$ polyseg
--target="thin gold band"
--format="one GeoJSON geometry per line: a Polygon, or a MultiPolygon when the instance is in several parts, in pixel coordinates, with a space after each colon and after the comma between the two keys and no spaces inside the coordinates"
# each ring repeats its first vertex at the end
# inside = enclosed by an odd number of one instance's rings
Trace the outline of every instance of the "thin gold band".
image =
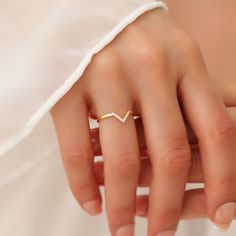
{"type": "Polygon", "coordinates": [[[101,121],[103,119],[111,117],[115,117],[116,118],[123,123],[125,123],[125,122],[131,113],[132,116],[134,113],[133,111],[128,110],[124,116],[123,118],[119,116],[119,115],[114,112],[110,113],[107,113],[97,118],[97,122],[101,121]]]}

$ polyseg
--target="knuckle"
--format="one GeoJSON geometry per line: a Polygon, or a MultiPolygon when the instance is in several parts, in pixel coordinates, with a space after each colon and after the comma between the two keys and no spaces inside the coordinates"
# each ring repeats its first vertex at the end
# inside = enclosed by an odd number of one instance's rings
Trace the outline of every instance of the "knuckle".
{"type": "MultiPolygon", "coordinates": [[[[188,56],[185,58],[189,58],[191,63],[192,67],[189,67],[197,71],[205,74],[207,71],[206,64],[205,64],[203,56],[201,51],[197,43],[198,42],[193,41],[191,42],[189,42],[187,46],[187,52],[188,56]]],[[[188,64],[189,66],[189,63],[188,64]]]]}
{"type": "Polygon", "coordinates": [[[164,162],[165,162],[166,166],[173,168],[176,168],[177,170],[182,169],[188,168],[190,164],[190,151],[185,148],[181,148],[183,147],[179,148],[173,149],[168,153],[170,154],[166,154],[164,162]]]}
{"type": "Polygon", "coordinates": [[[93,61],[94,66],[96,69],[97,70],[104,71],[104,70],[106,71],[111,68],[118,68],[119,64],[119,58],[115,51],[111,48],[107,48],[105,49],[104,49],[96,55],[94,56],[93,61]]]}
{"type": "Polygon", "coordinates": [[[215,139],[225,140],[225,138],[232,138],[232,135],[234,138],[236,134],[236,130],[234,125],[232,121],[228,118],[224,118],[226,117],[220,119],[213,124],[211,128],[211,136],[215,139]]]}
{"type": "Polygon", "coordinates": [[[180,30],[175,30],[178,32],[174,35],[177,37],[174,37],[176,46],[175,49],[180,59],[181,60],[179,60],[181,68],[185,71],[180,72],[184,74],[187,72],[192,71],[194,71],[196,74],[196,70],[199,74],[199,72],[205,73],[206,71],[206,66],[199,46],[197,42],[192,35],[186,32],[184,32],[180,30]]]}
{"type": "Polygon", "coordinates": [[[158,218],[163,222],[167,222],[171,225],[175,225],[176,221],[180,218],[181,214],[181,210],[177,208],[170,208],[168,209],[159,210],[158,213],[158,218]]]}
{"type": "Polygon", "coordinates": [[[185,54],[190,54],[199,53],[200,51],[199,47],[195,39],[189,34],[185,32],[181,32],[180,35],[180,37],[181,47],[180,47],[185,54]]]}
{"type": "Polygon", "coordinates": [[[144,65],[150,68],[150,67],[154,67],[156,70],[157,65],[159,66],[163,66],[163,68],[166,64],[166,59],[167,57],[165,47],[159,44],[155,44],[150,40],[145,39],[145,40],[141,47],[139,46],[136,47],[134,51],[133,58],[136,63],[140,65],[144,65]]]}
{"type": "Polygon", "coordinates": [[[74,196],[77,200],[81,202],[82,201],[87,200],[83,198],[85,198],[85,196],[93,196],[97,194],[95,194],[96,192],[95,187],[92,185],[86,184],[88,185],[82,184],[84,185],[79,185],[75,183],[71,183],[70,186],[71,191],[74,196]]]}
{"type": "Polygon", "coordinates": [[[126,151],[128,152],[123,152],[111,155],[110,157],[109,155],[110,163],[110,169],[112,173],[117,174],[120,176],[129,176],[130,174],[131,173],[138,170],[140,164],[137,157],[138,157],[138,154],[134,152],[130,152],[126,151]]]}
{"type": "Polygon", "coordinates": [[[120,219],[124,217],[125,215],[125,217],[134,215],[135,211],[135,210],[134,206],[128,206],[124,207],[115,207],[111,209],[110,208],[110,213],[111,215],[115,222],[116,221],[118,220],[116,219],[120,219]]]}
{"type": "Polygon", "coordinates": [[[80,163],[87,163],[91,161],[92,153],[92,151],[90,147],[85,147],[81,148],[77,146],[69,146],[69,147],[62,149],[62,156],[64,161],[68,163],[73,165],[74,164],[78,165],[80,163]]]}
{"type": "Polygon", "coordinates": [[[191,156],[191,152],[190,147],[186,144],[186,140],[184,139],[178,139],[180,140],[175,140],[176,144],[170,148],[165,153],[160,156],[160,160],[163,165],[167,167],[176,168],[177,170],[185,168],[189,168],[190,164],[191,156]]]}
{"type": "Polygon", "coordinates": [[[227,177],[223,177],[216,179],[216,181],[215,182],[218,187],[219,187],[220,185],[221,189],[225,189],[229,190],[233,189],[231,188],[234,187],[236,183],[236,176],[225,176],[227,177]]]}
{"type": "Polygon", "coordinates": [[[153,37],[153,35],[147,32],[141,27],[134,24],[132,24],[127,28],[127,32],[128,30],[130,35],[135,39],[135,43],[134,44],[130,44],[130,40],[128,40],[127,49],[128,55],[131,55],[131,59],[137,64],[148,66],[149,65],[154,65],[154,64],[162,62],[166,55],[167,54],[165,44],[160,41],[157,42],[156,38],[153,37]]]}

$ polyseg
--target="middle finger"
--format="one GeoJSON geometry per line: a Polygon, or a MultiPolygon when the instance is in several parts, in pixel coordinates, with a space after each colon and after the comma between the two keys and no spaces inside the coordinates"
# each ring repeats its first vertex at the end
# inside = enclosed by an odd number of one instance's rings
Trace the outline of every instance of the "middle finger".
{"type": "Polygon", "coordinates": [[[141,94],[141,112],[143,120],[144,130],[148,150],[153,169],[153,174],[150,189],[150,202],[148,215],[149,223],[148,235],[174,235],[180,217],[185,188],[188,178],[190,163],[191,152],[183,119],[180,109],[176,93],[176,86],[173,82],[171,86],[166,73],[162,73],[162,83],[150,86],[147,91],[144,89],[141,94]]]}

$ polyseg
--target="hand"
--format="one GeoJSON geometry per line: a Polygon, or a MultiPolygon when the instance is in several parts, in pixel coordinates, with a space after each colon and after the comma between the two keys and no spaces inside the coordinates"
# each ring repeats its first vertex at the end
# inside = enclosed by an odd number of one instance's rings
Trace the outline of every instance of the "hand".
{"type": "MultiPolygon", "coordinates": [[[[208,215],[216,224],[221,225],[226,224],[225,220],[214,219],[216,211],[222,204],[232,202],[236,199],[235,180],[236,174],[234,169],[236,150],[236,131],[223,103],[219,97],[210,81],[201,53],[197,45],[189,35],[176,28],[165,13],[158,9],[144,14],[129,26],[106,47],[95,56],[81,78],[72,88],[52,109],[51,113],[55,126],[65,169],[72,192],[82,207],[93,215],[100,211],[101,197],[93,168],[94,155],[90,139],[88,116],[99,116],[105,113],[113,111],[122,115],[129,109],[142,116],[147,147],[152,165],[153,174],[150,186],[148,221],[148,235],[153,236],[165,231],[170,231],[174,234],[180,217],[183,200],[191,162],[191,150],[189,145],[184,122],[179,103],[183,106],[184,113],[198,139],[201,152],[206,186],[206,196],[208,215]],[[228,163],[232,164],[230,169],[228,163]]],[[[113,235],[134,235],[135,202],[140,168],[140,159],[137,135],[134,121],[130,115],[124,125],[114,118],[102,120],[99,124],[99,134],[104,162],[106,208],[109,222],[110,230],[113,235]]]]}
{"type": "MultiPolygon", "coordinates": [[[[183,207],[181,213],[181,219],[193,219],[206,218],[207,214],[206,201],[204,191],[203,189],[192,189],[185,192],[185,195],[183,203],[183,207]]],[[[193,132],[190,127],[186,124],[187,128],[188,136],[191,148],[192,157],[191,162],[191,166],[189,174],[188,183],[204,183],[204,178],[202,168],[201,157],[197,141],[195,136],[193,132]]],[[[141,162],[141,166],[139,180],[139,187],[149,187],[151,182],[152,176],[152,168],[150,158],[143,158],[141,162]]],[[[136,201],[136,214],[141,217],[147,217],[148,209],[148,195],[138,195],[136,201]]],[[[143,127],[142,123],[141,118],[135,120],[136,129],[139,139],[139,144],[140,152],[143,157],[148,156],[146,152],[146,146],[143,127]]],[[[99,139],[99,132],[98,128],[94,128],[96,129],[91,129],[91,134],[93,147],[95,155],[98,156],[102,155],[101,150],[99,139]]],[[[98,182],[101,186],[104,185],[104,165],[103,161],[97,161],[94,166],[95,170],[96,178],[98,182]]],[[[233,121],[236,127],[236,107],[228,107],[228,111],[233,121]]],[[[236,211],[234,214],[234,218],[236,218],[236,211]]]]}

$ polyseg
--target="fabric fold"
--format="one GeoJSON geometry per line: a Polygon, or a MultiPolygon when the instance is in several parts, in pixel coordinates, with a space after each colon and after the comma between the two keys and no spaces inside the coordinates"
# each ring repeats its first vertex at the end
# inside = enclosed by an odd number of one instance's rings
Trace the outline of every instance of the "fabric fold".
{"type": "Polygon", "coordinates": [[[44,0],[39,2],[35,1],[23,0],[16,4],[14,0],[0,2],[0,15],[2,19],[0,25],[0,100],[0,156],[2,156],[33,131],[33,130],[42,118],[61,97],[66,94],[76,81],[80,78],[88,64],[90,63],[92,56],[112,41],[125,27],[146,11],[159,7],[167,11],[166,3],[160,1],[146,0],[124,0],[120,1],[110,0],[103,0],[97,1],[89,0],[85,1],[79,0],[64,0],[51,2],[44,0]]]}

